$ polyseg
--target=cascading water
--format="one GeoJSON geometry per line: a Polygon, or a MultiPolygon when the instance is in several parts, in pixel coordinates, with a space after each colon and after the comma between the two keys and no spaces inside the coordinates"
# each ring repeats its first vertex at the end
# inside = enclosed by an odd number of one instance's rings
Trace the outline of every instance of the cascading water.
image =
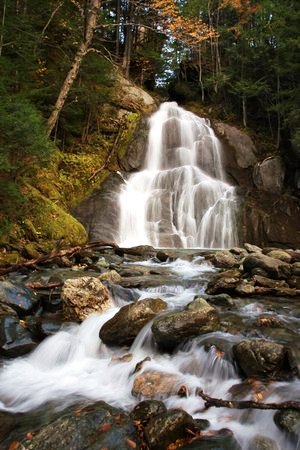
{"type": "Polygon", "coordinates": [[[120,246],[126,247],[147,244],[157,247],[211,248],[228,248],[234,246],[237,242],[235,222],[235,211],[236,207],[234,187],[227,183],[222,164],[222,144],[216,136],[207,119],[201,118],[181,108],[175,102],[163,103],[159,110],[151,117],[148,147],[144,170],[130,176],[120,195],[120,226],[118,242],[120,246]]]}

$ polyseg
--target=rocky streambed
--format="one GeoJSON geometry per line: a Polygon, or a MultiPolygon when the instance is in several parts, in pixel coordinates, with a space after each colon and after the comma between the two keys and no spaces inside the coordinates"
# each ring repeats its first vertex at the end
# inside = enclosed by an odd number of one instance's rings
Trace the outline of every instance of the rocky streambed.
{"type": "Polygon", "coordinates": [[[0,443],[0,449],[151,449],[197,449],[290,450],[300,448],[300,303],[300,251],[263,248],[246,245],[226,251],[196,250],[156,250],[150,247],[139,247],[128,249],[102,247],[79,251],[70,258],[58,258],[35,268],[24,268],[3,277],[0,283],[0,443]],[[286,403],[281,409],[262,410],[258,405],[286,403]],[[253,402],[254,408],[241,409],[243,401],[253,402]],[[227,404],[217,405],[216,399],[223,399],[227,404]]]}

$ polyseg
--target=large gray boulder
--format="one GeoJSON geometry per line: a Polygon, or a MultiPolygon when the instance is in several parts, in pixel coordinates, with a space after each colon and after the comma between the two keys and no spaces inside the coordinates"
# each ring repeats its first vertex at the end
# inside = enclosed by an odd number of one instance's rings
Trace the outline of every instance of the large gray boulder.
{"type": "Polygon", "coordinates": [[[203,298],[198,298],[186,306],[184,310],[177,312],[172,312],[155,319],[152,326],[152,330],[154,338],[157,343],[162,349],[171,350],[181,343],[185,340],[199,335],[215,331],[218,329],[219,323],[219,319],[217,311],[214,307],[210,305],[203,298]]]}
{"type": "Polygon", "coordinates": [[[285,169],[282,160],[279,156],[271,156],[260,162],[255,165],[253,173],[253,178],[255,185],[258,189],[263,191],[268,192],[275,194],[281,194],[283,190],[284,181],[285,173],[285,169]]]}
{"type": "Polygon", "coordinates": [[[167,308],[167,303],[160,299],[154,299],[150,298],[123,306],[116,314],[116,315],[106,322],[102,327],[100,331],[100,337],[105,344],[121,346],[124,345],[130,345],[143,327],[159,313],[167,308]]]}

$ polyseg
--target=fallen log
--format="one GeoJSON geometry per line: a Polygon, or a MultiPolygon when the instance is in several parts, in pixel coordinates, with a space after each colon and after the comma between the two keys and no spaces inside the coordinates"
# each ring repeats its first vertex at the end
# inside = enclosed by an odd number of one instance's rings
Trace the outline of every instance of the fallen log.
{"type": "Polygon", "coordinates": [[[253,401],[246,401],[226,400],[214,398],[209,396],[204,393],[202,389],[198,388],[195,393],[202,398],[205,402],[205,408],[216,407],[218,408],[223,407],[234,409],[250,409],[277,410],[284,410],[291,409],[295,410],[300,411],[300,401],[288,401],[280,403],[265,403],[253,401]]]}
{"type": "Polygon", "coordinates": [[[23,262],[8,266],[0,266],[0,275],[5,275],[11,272],[16,271],[22,268],[36,268],[39,264],[43,264],[47,263],[56,258],[61,258],[65,256],[70,257],[77,253],[81,251],[90,249],[95,248],[100,248],[107,247],[118,248],[118,245],[113,242],[95,241],[82,245],[68,248],[57,251],[53,251],[45,255],[43,255],[37,258],[24,261],[23,262]]]}

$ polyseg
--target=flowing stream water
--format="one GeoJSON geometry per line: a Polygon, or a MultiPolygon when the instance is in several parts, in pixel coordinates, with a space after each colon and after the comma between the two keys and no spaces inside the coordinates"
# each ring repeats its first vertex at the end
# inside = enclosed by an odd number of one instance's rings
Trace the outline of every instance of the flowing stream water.
{"type": "MultiPolygon", "coordinates": [[[[34,410],[47,402],[53,402],[64,407],[83,398],[94,401],[100,399],[130,411],[140,399],[131,394],[135,377],[134,370],[137,363],[147,357],[152,359],[144,363],[142,371],[151,370],[176,375],[175,388],[184,385],[188,387],[188,395],[185,399],[172,392],[163,399],[168,408],[183,408],[195,418],[209,419],[211,430],[231,429],[243,450],[248,450],[251,439],[258,434],[274,439],[279,450],[295,450],[295,443],[291,443],[273,422],[274,411],[265,411],[253,410],[242,411],[223,408],[212,408],[202,412],[204,402],[195,392],[199,387],[212,397],[231,399],[233,394],[232,387],[238,388],[242,381],[231,355],[231,346],[243,339],[240,333],[216,332],[200,336],[180,347],[172,355],[158,351],[152,337],[151,323],[145,326],[141,331],[130,348],[108,348],[99,338],[99,329],[109,319],[126,303],[122,295],[111,297],[115,305],[107,312],[91,315],[81,324],[66,324],[59,332],[43,341],[32,353],[27,356],[3,362],[0,372],[0,410],[16,413],[34,410]],[[132,354],[132,360],[123,360],[117,358],[129,352],[132,354]]],[[[216,272],[200,255],[189,261],[178,257],[174,262],[158,263],[152,260],[136,263],[133,268],[147,268],[170,275],[172,282],[145,289],[133,289],[135,295],[140,298],[159,297],[167,301],[169,310],[181,309],[196,296],[204,292],[207,280],[216,272]]],[[[283,305],[276,313],[273,305],[262,301],[258,303],[250,299],[238,299],[233,311],[219,309],[220,318],[225,321],[233,314],[241,323],[243,328],[261,312],[277,315],[293,330],[291,340],[299,330],[299,319],[295,321],[293,309],[283,305]]],[[[274,382],[269,384],[265,390],[264,402],[276,402],[300,398],[300,383],[298,379],[290,382],[274,382]]],[[[253,391],[238,394],[240,399],[253,399],[253,391]]],[[[129,268],[132,264],[124,263],[129,268]]]]}
{"type": "Polygon", "coordinates": [[[181,108],[174,102],[162,103],[159,109],[150,119],[149,141],[144,169],[130,176],[120,195],[120,228],[117,240],[120,246],[126,247],[147,244],[157,247],[210,248],[228,248],[237,244],[237,235],[235,223],[236,204],[234,187],[227,183],[223,167],[223,149],[208,120],[199,117],[181,108]]]}

